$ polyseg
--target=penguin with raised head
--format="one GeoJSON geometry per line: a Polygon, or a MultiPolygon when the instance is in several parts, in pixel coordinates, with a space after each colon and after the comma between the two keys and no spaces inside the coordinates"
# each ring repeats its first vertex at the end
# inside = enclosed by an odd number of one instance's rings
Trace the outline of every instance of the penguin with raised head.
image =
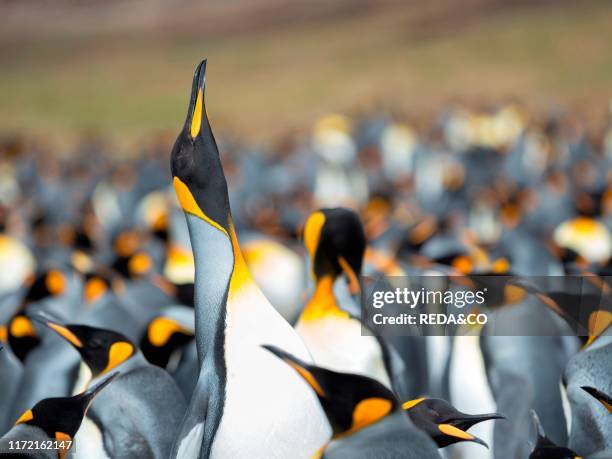
{"type": "Polygon", "coordinates": [[[72,397],[45,398],[21,415],[13,428],[0,438],[0,455],[8,455],[16,458],[63,459],[67,456],[85,416],[93,401],[103,389],[117,377],[118,373],[113,373],[90,389],[72,397]],[[57,448],[31,450],[15,448],[15,443],[24,442],[30,442],[47,443],[51,440],[57,448]]]}
{"type": "MultiPolygon", "coordinates": [[[[362,226],[358,216],[354,211],[345,208],[319,209],[311,214],[304,227],[303,239],[311,260],[315,289],[311,297],[307,302],[295,326],[296,330],[310,351],[316,364],[337,371],[360,374],[376,379],[404,396],[401,381],[402,362],[399,356],[392,354],[393,350],[381,337],[362,335],[363,322],[346,311],[351,309],[350,305],[342,306],[334,291],[334,285],[340,275],[344,274],[348,282],[350,292],[361,301],[363,294],[360,277],[366,242],[362,226]]],[[[352,299],[347,297],[345,302],[353,303],[352,299]]]]}
{"type": "Polygon", "coordinates": [[[232,457],[273,458],[297,457],[310,458],[331,435],[331,428],[315,396],[294,371],[260,346],[266,343],[277,345],[306,360],[310,360],[307,348],[293,329],[270,304],[252,278],[241,253],[232,219],[226,182],[217,146],[206,114],[205,97],[206,60],[196,67],[186,122],[177,139],[172,151],[171,165],[174,188],[187,220],[195,262],[195,326],[200,372],[187,414],[179,431],[171,457],[185,458],[190,457],[209,458],[232,457]]]}
{"type": "Polygon", "coordinates": [[[316,395],[328,418],[333,430],[332,442],[323,444],[315,458],[336,459],[363,457],[370,459],[436,459],[440,458],[434,442],[423,432],[415,427],[408,416],[402,411],[401,405],[391,390],[376,380],[362,375],[338,372],[304,362],[276,346],[264,345],[263,347],[283,361],[304,380],[316,395]]]}
{"type": "MultiPolygon", "coordinates": [[[[121,373],[114,383],[113,389],[103,394],[90,410],[83,431],[78,440],[82,446],[79,453],[86,457],[103,452],[108,457],[138,457],[165,458],[169,456],[176,429],[186,410],[186,403],[178,387],[166,371],[149,364],[131,341],[121,334],[110,330],[75,324],[62,324],[46,316],[34,316],[63,338],[77,350],[91,375],[91,381],[96,381],[102,376],[115,369],[121,373]],[[124,407],[119,417],[116,406],[124,407]]],[[[74,381],[74,385],[88,383],[81,379],[74,381]]]]}
{"type": "Polygon", "coordinates": [[[469,428],[483,421],[501,419],[506,419],[503,415],[497,413],[470,415],[461,412],[445,400],[422,397],[403,403],[402,407],[416,426],[430,435],[440,448],[453,444],[466,441],[477,443],[486,447],[489,447],[483,440],[467,432],[469,428]]]}

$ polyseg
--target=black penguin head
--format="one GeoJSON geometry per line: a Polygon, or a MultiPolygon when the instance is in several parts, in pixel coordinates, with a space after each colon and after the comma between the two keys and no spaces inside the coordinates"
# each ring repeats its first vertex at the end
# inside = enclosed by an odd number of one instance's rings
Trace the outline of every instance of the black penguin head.
{"type": "Polygon", "coordinates": [[[8,341],[12,351],[16,355],[19,360],[24,361],[29,352],[36,347],[40,343],[40,339],[32,323],[26,315],[25,310],[28,304],[38,302],[50,298],[59,297],[66,292],[68,280],[65,273],[57,269],[48,269],[40,272],[38,275],[27,282],[27,289],[19,312],[12,317],[8,325],[8,341]]]}
{"type": "Polygon", "coordinates": [[[71,344],[80,354],[82,359],[92,372],[94,378],[107,373],[132,357],[136,352],[136,348],[132,342],[122,334],[111,330],[82,325],[69,324],[65,325],[40,313],[31,315],[34,319],[43,323],[71,344]]]}
{"type": "Polygon", "coordinates": [[[334,438],[339,438],[353,433],[369,426],[379,421],[394,411],[399,405],[394,395],[386,386],[371,378],[354,374],[336,372],[305,363],[293,356],[272,345],[264,345],[263,347],[278,357],[294,369],[315,392],[321,404],[332,427],[334,438]]]}
{"type": "Polygon", "coordinates": [[[536,430],[537,436],[536,444],[531,453],[528,459],[580,459],[580,456],[570,449],[568,448],[559,446],[554,443],[547,437],[535,411],[531,410],[532,419],[536,430]]]}
{"type": "Polygon", "coordinates": [[[40,339],[31,321],[22,311],[13,316],[11,319],[7,327],[7,340],[12,351],[17,358],[23,362],[29,353],[40,344],[40,339]]]}
{"type": "Polygon", "coordinates": [[[194,74],[189,107],[185,124],[176,141],[171,154],[171,167],[174,188],[181,206],[186,213],[193,215],[229,235],[230,231],[230,211],[226,180],[223,171],[216,142],[208,119],[205,101],[206,59],[197,66],[194,74]]]}
{"type": "Polygon", "coordinates": [[[361,273],[363,258],[366,246],[366,240],[362,224],[357,214],[352,210],[345,208],[325,208],[312,213],[307,220],[303,232],[304,244],[310,255],[315,278],[319,279],[325,276],[330,276],[334,278],[344,272],[351,287],[352,293],[357,293],[359,287],[358,280],[361,273]]]}
{"type": "Polygon", "coordinates": [[[37,302],[50,297],[58,297],[64,294],[66,290],[68,281],[65,273],[57,269],[49,269],[39,273],[34,279],[30,281],[26,294],[23,300],[24,303],[28,303],[37,302]]]}
{"type": "MultiPolygon", "coordinates": [[[[103,389],[119,374],[114,373],[95,386],[83,393],[70,397],[47,398],[40,401],[32,408],[23,413],[17,421],[15,425],[20,425],[22,424],[37,427],[44,431],[50,439],[61,441],[69,441],[73,440],[90,405],[93,400],[99,393],[103,389]]],[[[60,450],[59,457],[63,458],[67,451],[60,450]]]]}
{"type": "Polygon", "coordinates": [[[469,415],[461,412],[456,409],[449,403],[444,400],[438,399],[420,398],[403,403],[402,407],[416,426],[427,433],[437,444],[441,448],[459,442],[468,441],[477,443],[487,447],[489,446],[482,440],[466,432],[471,427],[476,424],[487,420],[498,419],[504,419],[504,416],[496,413],[477,415],[469,415]]]}
{"type": "Polygon", "coordinates": [[[607,413],[612,413],[612,397],[592,387],[588,386],[581,386],[582,389],[593,397],[602,404],[604,408],[609,412],[607,413]]]}
{"type": "Polygon", "coordinates": [[[179,349],[194,339],[194,331],[182,325],[179,321],[172,317],[162,315],[156,317],[149,322],[147,329],[141,340],[140,347],[142,353],[149,362],[161,367],[165,369],[173,352],[179,349]]]}

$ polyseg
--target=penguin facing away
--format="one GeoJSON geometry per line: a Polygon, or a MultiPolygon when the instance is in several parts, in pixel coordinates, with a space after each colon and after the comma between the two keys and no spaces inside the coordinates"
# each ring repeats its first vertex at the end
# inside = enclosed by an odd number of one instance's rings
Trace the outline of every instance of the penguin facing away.
{"type": "Polygon", "coordinates": [[[171,457],[190,458],[248,457],[253,458],[276,458],[295,457],[295,451],[300,451],[307,459],[331,436],[331,428],[314,394],[298,375],[260,346],[266,343],[278,345],[305,360],[311,360],[306,347],[292,328],[269,303],[250,275],[238,244],[230,210],[227,186],[217,147],[206,112],[205,97],[206,60],[196,67],[186,122],[172,150],[171,167],[175,191],[186,216],[195,262],[195,329],[200,372],[188,410],[176,440],[171,457]]]}
{"type": "Polygon", "coordinates": [[[315,281],[315,291],[307,303],[295,327],[297,332],[307,345],[317,365],[337,371],[360,374],[371,377],[391,388],[391,381],[387,370],[388,356],[382,342],[374,336],[363,336],[361,321],[350,315],[339,303],[334,293],[333,286],[339,276],[344,272],[349,282],[349,290],[356,296],[363,296],[359,280],[366,243],[364,232],[358,216],[354,211],[344,208],[320,209],[311,214],[304,227],[304,243],[311,259],[312,271],[315,281]]]}

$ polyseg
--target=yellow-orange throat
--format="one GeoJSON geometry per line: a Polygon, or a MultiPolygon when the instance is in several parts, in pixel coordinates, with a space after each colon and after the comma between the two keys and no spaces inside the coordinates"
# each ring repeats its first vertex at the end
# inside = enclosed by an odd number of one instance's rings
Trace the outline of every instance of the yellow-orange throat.
{"type": "Polygon", "coordinates": [[[315,290],[313,295],[306,305],[300,319],[306,321],[312,321],[322,319],[328,317],[336,317],[346,319],[350,317],[348,313],[342,310],[338,305],[333,292],[334,277],[330,276],[325,276],[317,280],[315,290]]]}

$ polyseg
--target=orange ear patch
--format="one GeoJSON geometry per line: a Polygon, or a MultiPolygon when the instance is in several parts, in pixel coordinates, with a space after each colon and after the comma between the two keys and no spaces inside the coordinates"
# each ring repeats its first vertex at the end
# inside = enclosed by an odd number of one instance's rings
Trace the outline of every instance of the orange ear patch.
{"type": "Polygon", "coordinates": [[[10,324],[9,329],[11,335],[17,338],[22,338],[28,336],[33,337],[37,335],[30,320],[24,316],[16,316],[10,324]]]}
{"type": "Polygon", "coordinates": [[[352,426],[344,435],[353,433],[379,421],[390,413],[393,407],[393,403],[387,399],[376,397],[361,400],[354,408],[353,413],[352,426]]]}
{"type": "Polygon", "coordinates": [[[132,344],[127,342],[117,342],[112,344],[109,350],[109,356],[108,363],[106,367],[100,374],[104,374],[113,369],[125,361],[132,356],[134,352],[134,348],[132,344]]]}
{"type": "Polygon", "coordinates": [[[303,235],[304,244],[311,258],[313,259],[319,242],[321,231],[326,219],[324,214],[320,210],[310,215],[305,224],[303,235]]]}
{"type": "Polygon", "coordinates": [[[63,274],[59,271],[55,270],[51,270],[45,277],[45,285],[51,294],[56,295],[60,295],[64,292],[65,288],[65,279],[63,274]]]}
{"type": "Polygon", "coordinates": [[[191,334],[191,333],[174,320],[167,317],[156,317],[149,326],[147,333],[148,339],[154,346],[159,347],[164,346],[175,332],[182,332],[186,334],[191,334]]]}
{"type": "Polygon", "coordinates": [[[90,303],[100,298],[107,290],[107,286],[105,282],[101,279],[97,277],[93,277],[86,282],[84,289],[84,297],[86,302],[90,303]]]}

